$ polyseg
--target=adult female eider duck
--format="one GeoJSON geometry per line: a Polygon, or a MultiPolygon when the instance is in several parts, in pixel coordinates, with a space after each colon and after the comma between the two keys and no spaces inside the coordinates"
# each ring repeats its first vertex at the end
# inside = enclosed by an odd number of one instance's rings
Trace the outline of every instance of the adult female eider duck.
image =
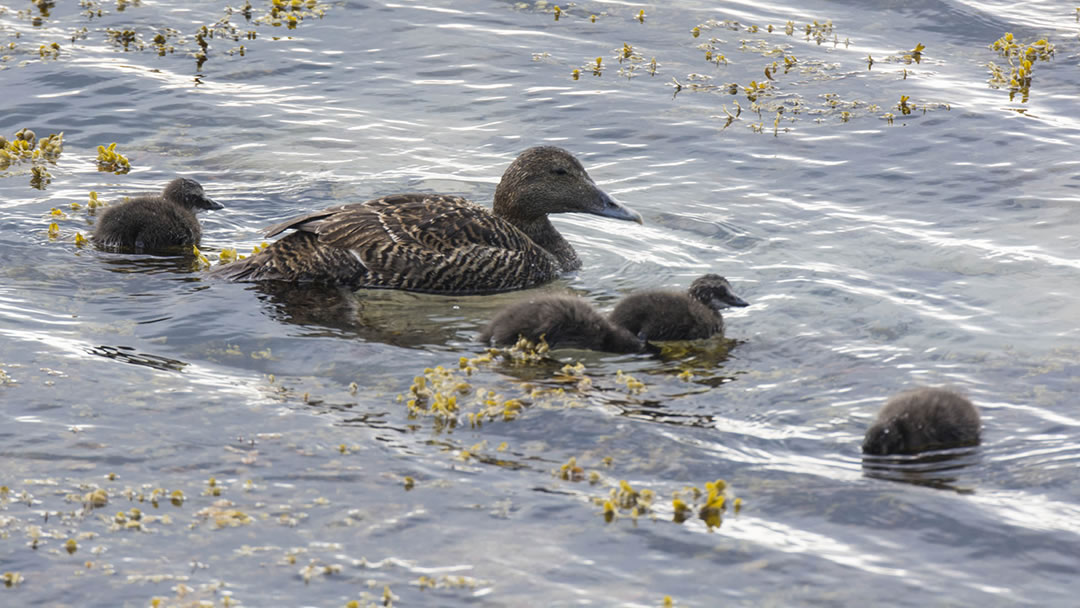
{"type": "Polygon", "coordinates": [[[193,179],[180,177],[169,182],[160,195],[144,195],[135,197],[119,205],[107,208],[98,221],[93,234],[94,241],[102,248],[116,250],[155,251],[199,244],[201,237],[201,228],[195,213],[199,210],[208,209],[213,210],[222,209],[223,205],[207,197],[201,185],[193,179]]]}
{"type": "Polygon", "coordinates": [[[646,349],[645,343],[627,330],[614,325],[582,298],[567,296],[546,296],[517,302],[505,308],[496,315],[479,336],[481,342],[500,346],[513,345],[521,336],[535,343],[542,337],[550,348],[577,348],[620,353],[640,352],[646,349]]]}
{"type": "Polygon", "coordinates": [[[748,306],[747,302],[735,294],[726,279],[716,274],[707,274],[695,280],[687,292],[660,290],[647,291],[630,295],[619,301],[609,318],[615,325],[624,328],[644,341],[683,340],[701,339],[723,333],[724,325],[719,309],[729,306],[748,306]]]}
{"type": "Polygon", "coordinates": [[[574,250],[549,221],[548,214],[577,212],[642,223],[641,215],[621,205],[597,187],[579,161],[567,151],[550,145],[526,149],[508,167],[497,186],[491,211],[456,195],[412,193],[391,195],[359,203],[343,205],[297,217],[268,228],[268,238],[289,229],[295,230],[257,254],[214,271],[218,276],[243,281],[276,280],[346,284],[354,287],[387,288],[424,292],[466,294],[490,293],[526,288],[553,280],[562,272],[579,268],[581,263],[574,250]]]}
{"type": "Polygon", "coordinates": [[[901,393],[888,400],[879,413],[875,422],[867,431],[862,447],[863,453],[874,455],[915,454],[929,450],[976,445],[980,443],[980,416],[972,402],[959,393],[947,389],[922,387],[901,393]]]}

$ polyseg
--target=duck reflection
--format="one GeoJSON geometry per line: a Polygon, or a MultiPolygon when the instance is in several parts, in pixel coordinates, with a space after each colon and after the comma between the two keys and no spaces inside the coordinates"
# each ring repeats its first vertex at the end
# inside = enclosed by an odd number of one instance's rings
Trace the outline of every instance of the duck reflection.
{"type": "Polygon", "coordinates": [[[192,252],[169,254],[123,254],[104,256],[100,258],[105,269],[110,272],[125,274],[176,274],[181,280],[198,281],[197,271],[201,270],[203,266],[199,259],[192,252]]]}
{"type": "Polygon", "coordinates": [[[977,448],[968,447],[923,453],[911,456],[898,455],[882,456],[864,455],[862,463],[863,473],[866,477],[899,482],[945,490],[949,490],[964,494],[974,494],[974,489],[959,484],[960,474],[981,462],[981,456],[977,448]]]}
{"type": "Polygon", "coordinates": [[[493,296],[459,296],[424,294],[397,290],[369,289],[354,290],[348,287],[263,280],[252,287],[270,317],[281,322],[304,327],[307,335],[350,337],[410,348],[446,346],[454,342],[469,342],[473,330],[497,308],[508,301],[507,297],[493,296]]]}
{"type": "Polygon", "coordinates": [[[186,362],[157,355],[137,352],[134,348],[126,346],[117,346],[102,345],[86,349],[86,353],[122,362],[151,368],[163,371],[173,371],[182,372],[188,366],[186,362]]]}

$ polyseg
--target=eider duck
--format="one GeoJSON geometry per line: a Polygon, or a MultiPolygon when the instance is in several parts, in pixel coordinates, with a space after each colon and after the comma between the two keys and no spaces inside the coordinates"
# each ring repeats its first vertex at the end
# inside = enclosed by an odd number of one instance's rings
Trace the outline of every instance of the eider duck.
{"type": "Polygon", "coordinates": [[[723,333],[724,325],[719,309],[728,306],[748,307],[747,301],[734,294],[728,280],[716,274],[707,274],[695,280],[686,293],[663,290],[646,291],[627,296],[618,303],[609,318],[615,325],[624,328],[644,341],[683,340],[701,339],[723,333]]]}
{"type": "Polygon", "coordinates": [[[268,238],[290,229],[294,231],[247,259],[220,267],[214,274],[240,281],[277,280],[342,284],[354,287],[386,288],[435,293],[476,294],[522,289],[548,282],[563,272],[579,268],[581,263],[573,248],[549,221],[547,214],[577,212],[642,223],[641,215],[618,203],[597,187],[580,162],[570,153],[558,147],[543,146],[526,149],[509,165],[496,189],[492,211],[453,195],[413,193],[391,195],[359,203],[341,205],[287,220],[266,230],[268,238]]]}
{"type": "Polygon", "coordinates": [[[134,197],[119,205],[107,208],[98,221],[92,238],[99,246],[107,249],[145,251],[164,250],[184,246],[198,245],[201,238],[201,228],[194,212],[204,209],[217,210],[225,207],[206,196],[201,185],[193,179],[180,177],[169,182],[160,195],[145,195],[134,197]]]}
{"type": "Polygon", "coordinates": [[[640,352],[646,348],[646,344],[628,331],[614,325],[582,298],[567,296],[545,296],[517,302],[500,311],[481,333],[480,342],[500,346],[513,345],[521,336],[535,343],[542,337],[551,348],[578,348],[620,353],[640,352]]]}
{"type": "Polygon", "coordinates": [[[915,454],[929,450],[976,445],[980,444],[980,416],[970,400],[958,393],[947,389],[922,387],[901,393],[891,398],[880,411],[875,422],[867,431],[862,447],[863,453],[872,455],[915,454]]]}

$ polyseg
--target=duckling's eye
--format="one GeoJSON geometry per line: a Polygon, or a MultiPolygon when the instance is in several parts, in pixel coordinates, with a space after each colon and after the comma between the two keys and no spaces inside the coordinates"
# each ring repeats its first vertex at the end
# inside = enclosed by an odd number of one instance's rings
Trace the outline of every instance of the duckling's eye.
{"type": "Polygon", "coordinates": [[[552,173],[556,175],[564,176],[569,174],[568,170],[564,168],[560,167],[559,167],[552,170],[552,173]]]}

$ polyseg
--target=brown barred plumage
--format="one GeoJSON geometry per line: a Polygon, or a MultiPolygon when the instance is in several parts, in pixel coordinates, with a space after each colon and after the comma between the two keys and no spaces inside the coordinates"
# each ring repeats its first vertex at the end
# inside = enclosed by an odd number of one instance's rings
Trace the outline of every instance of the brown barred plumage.
{"type": "Polygon", "coordinates": [[[595,185],[579,161],[566,151],[555,147],[533,147],[524,152],[508,167],[496,191],[493,212],[458,196],[435,194],[395,194],[363,202],[338,206],[287,220],[268,229],[267,236],[295,230],[256,255],[214,270],[216,275],[240,281],[277,280],[330,283],[437,293],[487,293],[520,289],[551,281],[561,272],[581,266],[575,252],[549,221],[548,213],[581,212],[640,222],[641,216],[617,203],[595,185]]]}

